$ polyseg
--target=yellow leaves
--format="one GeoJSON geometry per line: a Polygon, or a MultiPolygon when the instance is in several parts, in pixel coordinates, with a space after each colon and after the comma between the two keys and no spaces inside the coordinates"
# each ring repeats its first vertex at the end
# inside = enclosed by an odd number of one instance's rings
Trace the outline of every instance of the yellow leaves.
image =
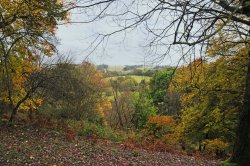
{"type": "Polygon", "coordinates": [[[103,117],[104,117],[104,114],[103,109],[99,103],[97,105],[97,110],[100,116],[103,117]]]}
{"type": "MultiPolygon", "coordinates": [[[[26,84],[28,78],[33,71],[37,71],[41,70],[40,67],[36,66],[36,59],[31,59],[31,57],[29,56],[23,55],[22,57],[18,56],[10,56],[9,58],[8,71],[6,71],[10,74],[11,78],[11,82],[9,83],[11,87],[12,95],[12,99],[14,106],[22,99],[26,96],[27,92],[27,88],[29,88],[26,84]]],[[[29,99],[20,105],[19,110],[21,109],[24,110],[35,109],[42,104],[43,99],[32,98],[34,99],[29,99]]],[[[5,92],[1,92],[1,98],[4,98],[3,102],[10,104],[9,98],[7,98],[7,89],[5,89],[6,91],[5,92]]]]}
{"type": "Polygon", "coordinates": [[[104,115],[104,111],[108,111],[112,109],[112,105],[110,101],[106,100],[102,102],[97,104],[97,106],[96,104],[97,110],[99,114],[100,116],[101,114],[101,118],[102,117],[106,116],[104,115]]]}
{"type": "Polygon", "coordinates": [[[175,144],[178,143],[180,137],[175,133],[169,133],[171,134],[166,134],[163,136],[167,141],[167,142],[171,144],[175,144]]]}
{"type": "Polygon", "coordinates": [[[181,91],[185,90],[186,87],[194,87],[201,82],[204,81],[204,76],[205,72],[204,67],[205,69],[207,65],[200,59],[198,59],[194,61],[187,66],[183,66],[179,68],[178,69],[170,85],[170,90],[181,90],[181,91]]]}
{"type": "Polygon", "coordinates": [[[20,105],[19,110],[35,110],[43,103],[43,99],[37,98],[31,98],[33,99],[28,99],[23,103],[20,105]]]}
{"type": "Polygon", "coordinates": [[[34,16],[41,17],[45,16],[49,13],[48,12],[38,8],[38,9],[33,10],[32,13],[34,16]]]}
{"type": "Polygon", "coordinates": [[[196,98],[197,93],[192,92],[190,93],[185,93],[185,94],[181,96],[181,100],[184,101],[189,101],[193,99],[195,96],[196,98]]]}
{"type": "MultiPolygon", "coordinates": [[[[58,1],[58,3],[54,3],[57,1],[29,1],[17,0],[13,1],[7,0],[1,0],[0,3],[2,16],[6,23],[6,27],[1,28],[0,30],[10,28],[14,30],[15,32],[24,31],[28,28],[29,31],[31,35],[36,35],[41,36],[41,34],[47,34],[54,35],[55,33],[55,26],[57,25],[57,21],[66,19],[64,20],[69,20],[70,16],[68,13],[63,11],[63,1],[58,1]]],[[[11,33],[8,31],[6,31],[6,33],[11,33]]],[[[19,33],[14,33],[17,34],[19,33]]]]}
{"type": "Polygon", "coordinates": [[[226,150],[227,147],[228,149],[229,144],[219,139],[214,139],[212,140],[206,140],[201,143],[204,145],[206,145],[206,150],[209,152],[213,152],[226,150]]]}
{"type": "Polygon", "coordinates": [[[102,103],[102,107],[106,110],[111,110],[112,109],[112,105],[110,101],[106,100],[102,103]]]}
{"type": "Polygon", "coordinates": [[[112,104],[109,102],[110,103],[103,102],[101,103],[96,104],[97,110],[99,116],[102,120],[104,126],[107,126],[107,123],[104,112],[105,111],[106,111],[108,107],[109,110],[109,104],[112,104]]]}

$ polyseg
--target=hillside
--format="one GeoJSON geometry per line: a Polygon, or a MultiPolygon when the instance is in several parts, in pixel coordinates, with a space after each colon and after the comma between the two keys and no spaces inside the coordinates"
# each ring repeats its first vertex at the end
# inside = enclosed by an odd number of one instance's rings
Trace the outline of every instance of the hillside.
{"type": "Polygon", "coordinates": [[[129,165],[154,165],[177,166],[192,165],[215,166],[219,165],[218,161],[206,160],[199,158],[165,152],[152,151],[138,148],[132,148],[120,143],[111,143],[107,141],[100,140],[93,138],[79,137],[72,141],[67,141],[63,132],[41,128],[23,126],[5,127],[1,126],[0,129],[0,163],[5,166],[18,165],[54,165],[52,166],[61,165],[120,165],[124,166],[129,165]]]}

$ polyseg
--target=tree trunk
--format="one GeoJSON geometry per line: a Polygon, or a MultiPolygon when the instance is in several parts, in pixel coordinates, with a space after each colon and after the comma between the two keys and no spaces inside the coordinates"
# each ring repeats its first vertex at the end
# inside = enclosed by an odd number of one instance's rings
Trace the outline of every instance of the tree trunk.
{"type": "Polygon", "coordinates": [[[250,164],[250,50],[248,53],[249,57],[248,62],[248,66],[246,80],[246,86],[245,91],[243,104],[242,109],[239,116],[239,122],[238,127],[236,133],[236,141],[234,146],[234,150],[231,158],[231,162],[236,163],[241,166],[249,166],[250,164]]]}
{"type": "Polygon", "coordinates": [[[20,100],[13,109],[13,107],[12,105],[13,110],[12,108],[11,118],[10,116],[9,122],[12,123],[15,118],[15,117],[17,113],[17,111],[20,105],[30,97],[30,94],[34,91],[28,91],[25,96],[25,97],[20,100]]]}
{"type": "Polygon", "coordinates": [[[17,111],[17,109],[15,107],[12,111],[11,116],[9,120],[9,123],[12,123],[15,118],[17,111]]]}

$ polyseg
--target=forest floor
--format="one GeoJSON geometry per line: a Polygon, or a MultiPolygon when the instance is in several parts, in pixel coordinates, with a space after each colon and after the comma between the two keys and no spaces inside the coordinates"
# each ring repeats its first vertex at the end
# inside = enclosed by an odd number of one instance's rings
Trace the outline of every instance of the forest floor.
{"type": "Polygon", "coordinates": [[[34,166],[45,165],[58,166],[63,165],[67,166],[74,165],[80,166],[91,165],[102,165],[106,166],[110,165],[115,166],[128,166],[139,165],[162,166],[160,165],[169,166],[215,166],[220,165],[218,160],[207,160],[203,158],[196,158],[194,157],[166,152],[159,152],[150,150],[140,149],[141,148],[132,149],[125,146],[121,143],[113,143],[102,140],[93,140],[82,137],[79,137],[71,141],[66,140],[64,133],[53,130],[26,126],[2,127],[0,129],[0,164],[5,166],[12,165],[36,165],[34,166]]]}

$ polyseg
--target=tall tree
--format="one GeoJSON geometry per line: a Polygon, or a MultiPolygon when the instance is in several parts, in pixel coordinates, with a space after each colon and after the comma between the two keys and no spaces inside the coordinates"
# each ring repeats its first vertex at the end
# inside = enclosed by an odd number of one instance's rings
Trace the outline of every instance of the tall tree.
{"type": "MultiPolygon", "coordinates": [[[[243,99],[243,94],[245,83],[245,77],[248,57],[247,56],[246,48],[242,48],[235,56],[232,52],[227,54],[224,50],[223,55],[215,55],[218,57],[216,61],[208,63],[203,61],[197,61],[190,64],[186,67],[180,67],[173,81],[171,88],[175,87],[178,90],[183,92],[181,99],[182,108],[180,116],[181,120],[176,129],[177,136],[180,136],[180,140],[202,145],[201,143],[208,140],[221,140],[228,143],[232,147],[235,136],[235,128],[238,122],[237,116],[239,115],[240,110],[243,99]],[[199,73],[194,71],[198,69],[199,73]],[[202,70],[197,68],[201,68],[202,65],[202,70]],[[226,83],[230,81],[230,84],[226,83]]],[[[218,48],[225,49],[228,46],[224,45],[220,46],[214,45],[216,48],[212,48],[209,50],[209,54],[217,53],[218,48]]]]}
{"type": "MultiPolygon", "coordinates": [[[[5,99],[7,99],[11,109],[12,109],[12,113],[10,121],[12,121],[20,105],[26,100],[31,97],[30,91],[24,91],[20,88],[19,91],[15,85],[15,77],[22,76],[24,80],[31,76],[32,72],[32,68],[35,69],[40,57],[44,55],[49,56],[53,54],[56,50],[54,45],[55,41],[55,30],[58,22],[66,19],[67,15],[63,7],[63,3],[56,0],[47,1],[29,0],[30,1],[22,0],[11,1],[9,0],[2,0],[0,3],[0,61],[1,65],[0,67],[2,75],[3,85],[7,91],[5,99]],[[13,99],[15,95],[22,97],[17,100],[13,99]],[[21,64],[29,64],[31,67],[25,67],[21,64]],[[24,69],[20,70],[21,65],[24,69]]],[[[20,86],[26,81],[20,81],[20,86]]],[[[32,91],[35,90],[33,86],[32,91]]]]}

